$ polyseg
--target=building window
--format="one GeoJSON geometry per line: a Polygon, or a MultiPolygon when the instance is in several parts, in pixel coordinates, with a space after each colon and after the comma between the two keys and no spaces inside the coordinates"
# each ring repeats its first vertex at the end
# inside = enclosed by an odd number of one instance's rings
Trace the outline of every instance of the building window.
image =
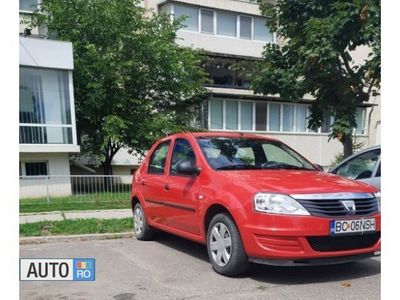
{"type": "Polygon", "coordinates": [[[241,15],[240,18],[240,38],[252,39],[252,18],[248,16],[245,16],[241,15]]]}
{"type": "Polygon", "coordinates": [[[219,12],[218,10],[217,15],[217,34],[222,35],[236,37],[237,35],[237,18],[236,14],[225,12],[219,12]]]}
{"type": "MultiPolygon", "coordinates": [[[[209,101],[209,129],[214,130],[249,131],[274,132],[307,132],[311,133],[315,132],[307,128],[309,113],[309,105],[300,103],[299,104],[283,103],[260,101],[236,100],[230,99],[214,99],[209,101]]],[[[321,133],[320,129],[314,133],[321,133]]]]}
{"type": "Polygon", "coordinates": [[[266,25],[266,18],[254,17],[254,39],[257,40],[265,41],[269,42],[273,42],[273,34],[269,31],[267,26],[266,25]]]}
{"type": "Polygon", "coordinates": [[[240,106],[240,112],[241,110],[240,117],[240,124],[241,130],[244,130],[249,131],[253,130],[253,103],[251,102],[239,102],[240,106]]]}
{"type": "MultiPolygon", "coordinates": [[[[334,120],[334,118],[327,113],[324,114],[321,127],[317,131],[307,128],[310,114],[310,105],[301,103],[296,104],[265,101],[260,101],[224,99],[214,99],[209,100],[209,129],[239,131],[281,132],[314,133],[329,133],[334,120]]],[[[361,124],[355,130],[355,134],[365,134],[365,108],[357,108],[357,124],[361,124]]]]}
{"type": "Polygon", "coordinates": [[[295,117],[296,121],[295,122],[295,131],[298,132],[306,132],[307,128],[307,107],[308,106],[299,104],[300,105],[295,105],[295,112],[296,110],[295,117]]]}
{"type": "Polygon", "coordinates": [[[269,131],[280,131],[281,120],[280,113],[281,108],[281,104],[275,103],[270,103],[269,106],[268,123],[268,127],[269,131]]]}
{"type": "MultiPolygon", "coordinates": [[[[245,60],[240,59],[219,57],[210,57],[205,61],[203,61],[203,64],[205,71],[209,76],[212,81],[211,86],[229,87],[234,87],[246,89],[249,88],[250,84],[242,70],[238,66],[245,60]]],[[[252,61],[248,61],[249,64],[256,63],[252,61]]]]}
{"type": "MultiPolygon", "coordinates": [[[[268,29],[266,26],[266,18],[240,14],[227,11],[215,10],[207,8],[201,8],[196,6],[177,4],[171,4],[171,11],[175,19],[185,17],[183,22],[184,30],[232,37],[246,39],[268,42],[274,42],[274,36],[268,29]]],[[[164,12],[168,11],[167,6],[160,7],[160,12],[164,12]]]]}
{"type": "Polygon", "coordinates": [[[23,162],[25,173],[26,176],[47,176],[48,174],[48,163],[46,162],[23,162]]]}
{"type": "Polygon", "coordinates": [[[226,101],[226,129],[229,130],[238,130],[238,101],[226,101]]]}
{"type": "Polygon", "coordinates": [[[365,134],[365,113],[366,113],[364,108],[357,108],[356,113],[356,121],[357,125],[355,129],[355,133],[358,134],[365,134]]]}
{"type": "Polygon", "coordinates": [[[256,108],[256,123],[255,130],[258,131],[266,131],[267,127],[267,103],[263,102],[257,102],[255,106],[256,108]]]}
{"type": "Polygon", "coordinates": [[[20,143],[37,144],[43,144],[47,143],[56,144],[72,144],[72,129],[69,84],[69,75],[67,70],[56,70],[24,67],[20,67],[19,107],[20,137],[20,143]]]}
{"type": "Polygon", "coordinates": [[[38,3],[38,1],[36,0],[19,0],[19,9],[20,11],[33,12],[35,9],[38,3]]]}
{"type": "Polygon", "coordinates": [[[321,132],[324,133],[328,133],[330,132],[330,128],[333,123],[333,118],[331,116],[329,112],[324,112],[323,114],[321,126],[321,132]]]}
{"type": "Polygon", "coordinates": [[[210,128],[213,129],[223,129],[223,101],[221,100],[213,100],[211,101],[210,110],[210,115],[211,121],[210,128]]]}
{"type": "Polygon", "coordinates": [[[293,132],[294,126],[294,104],[283,104],[282,107],[282,121],[283,119],[282,126],[282,130],[285,132],[293,132]]]}
{"type": "Polygon", "coordinates": [[[205,9],[201,9],[201,32],[205,33],[209,33],[213,34],[214,32],[214,11],[205,9]]]}
{"type": "Polygon", "coordinates": [[[175,4],[174,7],[174,18],[177,19],[184,16],[185,20],[183,22],[184,29],[198,32],[199,30],[199,15],[198,8],[189,6],[179,5],[175,4]]]}

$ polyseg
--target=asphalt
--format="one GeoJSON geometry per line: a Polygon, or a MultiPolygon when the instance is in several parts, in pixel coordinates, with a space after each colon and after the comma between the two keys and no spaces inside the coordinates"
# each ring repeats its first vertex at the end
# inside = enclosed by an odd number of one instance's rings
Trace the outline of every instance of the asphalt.
{"type": "Polygon", "coordinates": [[[106,299],[121,300],[144,299],[308,299],[380,299],[380,258],[373,258],[349,264],[314,267],[273,267],[253,264],[247,274],[236,278],[223,277],[215,273],[209,264],[205,246],[201,245],[167,234],[159,234],[155,241],[143,242],[132,239],[101,240],[60,242],[20,246],[20,257],[51,258],[95,257],[96,261],[96,282],[20,282],[20,299],[61,299],[106,299]]]}
{"type": "Polygon", "coordinates": [[[21,224],[26,223],[30,223],[44,221],[59,221],[67,219],[85,219],[89,218],[106,219],[125,218],[132,217],[132,209],[115,209],[113,210],[97,210],[75,211],[62,212],[60,211],[49,212],[37,213],[30,213],[20,214],[20,218],[19,223],[21,224]]]}

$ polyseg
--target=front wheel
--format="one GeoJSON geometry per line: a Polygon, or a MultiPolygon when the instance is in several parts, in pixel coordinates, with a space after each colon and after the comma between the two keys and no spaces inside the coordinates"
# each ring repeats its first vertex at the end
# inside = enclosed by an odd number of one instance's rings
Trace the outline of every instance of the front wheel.
{"type": "Polygon", "coordinates": [[[207,248],[210,261],[214,270],[218,273],[225,276],[232,276],[239,275],[247,271],[249,265],[248,258],[244,250],[244,249],[240,234],[232,218],[227,213],[222,213],[214,216],[209,225],[207,236],[207,248]]]}
{"type": "Polygon", "coordinates": [[[138,240],[150,240],[153,236],[153,231],[149,226],[147,223],[145,215],[143,208],[140,203],[137,203],[134,208],[133,218],[134,228],[134,232],[138,240]]]}

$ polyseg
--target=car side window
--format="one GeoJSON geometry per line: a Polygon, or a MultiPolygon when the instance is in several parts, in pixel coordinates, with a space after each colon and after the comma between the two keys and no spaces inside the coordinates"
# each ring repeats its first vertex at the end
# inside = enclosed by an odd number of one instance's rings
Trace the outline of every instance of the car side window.
{"type": "Polygon", "coordinates": [[[164,172],[166,161],[167,156],[170,144],[170,141],[166,141],[158,145],[156,149],[153,153],[149,161],[148,172],[150,174],[163,174],[164,172]]]}
{"type": "Polygon", "coordinates": [[[375,177],[381,177],[381,163],[379,163],[376,173],[375,177]]]}
{"type": "Polygon", "coordinates": [[[347,162],[341,166],[336,170],[336,174],[342,176],[347,177],[353,179],[365,179],[371,177],[376,164],[379,158],[380,154],[380,149],[372,150],[357,156],[347,162]]]}
{"type": "Polygon", "coordinates": [[[191,145],[190,144],[186,139],[176,139],[173,150],[171,162],[170,173],[172,175],[182,175],[178,172],[177,168],[178,164],[184,161],[191,161],[194,166],[196,160],[195,155],[191,145]]]}

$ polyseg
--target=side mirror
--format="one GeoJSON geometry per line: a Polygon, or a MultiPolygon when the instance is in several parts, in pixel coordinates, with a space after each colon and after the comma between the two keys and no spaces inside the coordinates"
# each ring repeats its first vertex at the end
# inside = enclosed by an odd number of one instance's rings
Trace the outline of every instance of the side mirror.
{"type": "Polygon", "coordinates": [[[316,169],[320,171],[324,172],[324,169],[321,165],[317,164],[313,164],[316,169]]]}
{"type": "Polygon", "coordinates": [[[191,175],[189,176],[195,175],[199,175],[201,171],[201,168],[195,165],[193,165],[192,161],[188,160],[180,162],[177,166],[177,173],[187,175],[191,175]]]}

